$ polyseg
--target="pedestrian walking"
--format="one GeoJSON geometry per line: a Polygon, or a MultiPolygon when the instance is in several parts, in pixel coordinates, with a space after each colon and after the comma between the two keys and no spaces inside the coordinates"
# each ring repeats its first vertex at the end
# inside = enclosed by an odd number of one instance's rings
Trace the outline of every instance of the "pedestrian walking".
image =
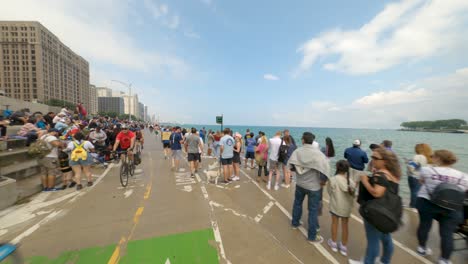
{"type": "Polygon", "coordinates": [[[273,173],[277,174],[276,175],[274,190],[279,190],[280,178],[280,174],[279,167],[283,164],[278,161],[278,159],[280,146],[285,143],[281,140],[281,131],[277,131],[279,132],[276,132],[275,136],[269,140],[269,148],[270,152],[269,157],[269,173],[268,182],[266,187],[269,191],[271,189],[272,179],[273,173]]]}
{"type": "Polygon", "coordinates": [[[340,252],[343,256],[347,256],[348,230],[349,217],[351,216],[355,194],[355,182],[350,178],[349,171],[349,163],[345,160],[341,160],[336,163],[336,171],[335,176],[330,178],[327,187],[327,191],[330,198],[330,212],[332,220],[331,227],[331,237],[328,241],[328,244],[334,252],[340,252]],[[341,221],[341,242],[337,243],[338,232],[338,228],[341,221]]]}
{"type": "Polygon", "coordinates": [[[419,244],[417,251],[421,256],[431,255],[432,251],[427,245],[430,230],[434,219],[439,222],[439,228],[441,255],[438,262],[440,264],[446,264],[451,263],[450,258],[454,248],[453,234],[459,224],[463,222],[463,199],[468,189],[468,175],[451,167],[458,161],[455,154],[447,150],[435,150],[433,156],[434,167],[422,167],[420,173],[420,179],[423,187],[419,190],[416,204],[419,214],[420,223],[417,231],[417,235],[419,244]],[[438,199],[433,199],[438,196],[444,201],[455,201],[455,198],[460,197],[459,204],[455,203],[450,205],[439,203],[438,199]],[[442,194],[445,190],[446,194],[442,194]],[[445,184],[445,188],[442,184],[445,184]]]}
{"type": "MultiPolygon", "coordinates": [[[[376,148],[372,154],[373,166],[375,171],[371,178],[364,174],[360,176],[360,183],[358,201],[362,208],[369,201],[383,197],[387,190],[398,194],[399,187],[399,183],[401,176],[401,170],[397,156],[392,152],[383,148],[376,148]]],[[[367,242],[367,247],[363,261],[348,260],[350,264],[362,263],[367,264],[374,264],[377,258],[380,254],[380,248],[379,241],[382,242],[383,249],[383,253],[379,261],[384,264],[389,264],[394,251],[394,247],[392,239],[391,233],[384,233],[379,230],[364,217],[364,224],[367,242]]],[[[399,212],[393,212],[396,214],[399,212]]]]}
{"type": "Polygon", "coordinates": [[[300,220],[302,216],[303,202],[306,195],[308,199],[308,231],[307,238],[310,243],[323,243],[323,238],[317,233],[318,225],[318,212],[319,202],[321,198],[321,182],[325,181],[328,178],[330,169],[329,163],[324,154],[318,149],[313,146],[315,136],[309,132],[303,132],[302,141],[303,146],[295,150],[292,154],[287,165],[297,174],[295,196],[293,205],[292,220],[291,224],[294,229],[298,228],[300,225],[300,220]]]}
{"type": "Polygon", "coordinates": [[[409,208],[416,208],[417,195],[421,187],[420,178],[420,169],[427,166],[432,164],[432,149],[428,144],[422,143],[415,146],[415,151],[416,155],[412,159],[407,161],[408,185],[410,189],[410,201],[409,208]]]}
{"type": "Polygon", "coordinates": [[[255,151],[255,147],[257,143],[254,137],[254,133],[252,132],[251,131],[248,137],[246,135],[246,139],[247,138],[245,143],[246,147],[245,164],[245,168],[254,169],[255,151]],[[250,167],[248,167],[248,161],[250,158],[250,167]]]}
{"type": "Polygon", "coordinates": [[[195,173],[197,173],[199,161],[200,161],[200,154],[199,149],[204,147],[203,146],[201,139],[197,133],[197,132],[196,128],[191,128],[191,133],[186,136],[184,146],[188,156],[187,159],[190,164],[191,177],[193,178],[195,177],[195,173]]]}

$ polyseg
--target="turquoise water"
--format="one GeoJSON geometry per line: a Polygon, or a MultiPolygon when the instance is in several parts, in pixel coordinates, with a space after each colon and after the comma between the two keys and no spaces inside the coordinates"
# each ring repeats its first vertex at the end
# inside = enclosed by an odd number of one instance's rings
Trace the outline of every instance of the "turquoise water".
{"type": "MultiPolygon", "coordinates": [[[[414,155],[414,146],[419,143],[426,143],[430,145],[433,150],[442,149],[446,149],[455,153],[459,160],[454,167],[466,173],[468,172],[468,134],[431,133],[429,132],[408,132],[393,130],[361,129],[333,128],[322,128],[288,127],[231,126],[224,126],[230,128],[234,131],[245,135],[246,128],[250,128],[257,136],[258,131],[264,131],[269,139],[277,131],[282,131],[287,127],[299,146],[301,143],[300,139],[304,131],[310,131],[316,135],[316,140],[322,148],[325,144],[325,138],[329,137],[333,140],[336,156],[332,161],[333,168],[335,161],[345,158],[343,156],[345,149],[351,146],[354,139],[360,139],[362,143],[362,149],[371,154],[368,146],[372,143],[378,144],[387,139],[393,141],[393,149],[400,159],[403,166],[403,158],[412,158],[414,155]]],[[[403,177],[401,184],[401,194],[406,200],[409,194],[406,177],[403,177]]],[[[220,130],[220,126],[212,126],[206,125],[206,129],[220,130]]],[[[196,129],[200,129],[204,125],[195,125],[196,129]]],[[[405,175],[406,167],[402,166],[405,175]]],[[[192,125],[186,125],[183,127],[191,127],[192,125]]]]}

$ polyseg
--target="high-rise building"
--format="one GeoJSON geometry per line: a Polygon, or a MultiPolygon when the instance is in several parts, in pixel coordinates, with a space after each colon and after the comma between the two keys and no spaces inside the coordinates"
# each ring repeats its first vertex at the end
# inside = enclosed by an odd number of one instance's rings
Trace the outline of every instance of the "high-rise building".
{"type": "Polygon", "coordinates": [[[144,119],[144,104],[141,102],[139,102],[138,107],[139,105],[138,118],[140,119],[144,119]]]}
{"type": "Polygon", "coordinates": [[[112,97],[112,89],[105,87],[96,87],[97,92],[95,93],[97,93],[97,97],[112,97]]]}
{"type": "Polygon", "coordinates": [[[148,113],[148,107],[146,104],[144,107],[144,120],[145,122],[149,122],[150,120],[148,113]]]}
{"type": "Polygon", "coordinates": [[[88,111],[89,113],[94,115],[98,113],[98,104],[97,89],[95,85],[90,85],[90,93],[89,100],[90,102],[89,111],[88,111]]]}
{"type": "Polygon", "coordinates": [[[132,115],[138,118],[139,118],[139,104],[138,95],[135,95],[137,94],[131,96],[124,94],[120,96],[124,99],[124,113],[132,115]]]}
{"type": "Polygon", "coordinates": [[[101,113],[114,113],[118,115],[120,115],[124,114],[124,99],[121,97],[98,97],[98,112],[101,113]]]}
{"type": "Polygon", "coordinates": [[[46,102],[51,99],[57,99],[73,103],[81,102],[90,110],[89,63],[66,46],[52,33],[39,22],[29,21],[0,21],[0,89],[5,90],[5,96],[28,101],[46,102]]]}

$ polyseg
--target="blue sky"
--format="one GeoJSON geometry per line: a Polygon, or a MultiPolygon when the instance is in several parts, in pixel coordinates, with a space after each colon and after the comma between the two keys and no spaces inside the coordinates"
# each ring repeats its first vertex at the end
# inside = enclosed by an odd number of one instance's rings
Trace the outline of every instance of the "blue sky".
{"type": "Polygon", "coordinates": [[[50,1],[16,0],[3,5],[0,17],[13,20],[38,20],[58,36],[63,42],[90,62],[92,84],[125,90],[121,85],[109,81],[115,79],[132,83],[142,102],[148,105],[151,113],[159,114],[162,120],[189,123],[213,124],[215,115],[223,113],[227,124],[338,127],[396,128],[403,121],[448,118],[468,118],[467,104],[468,100],[468,54],[464,45],[468,40],[468,8],[468,2],[463,0],[355,1],[288,1],[154,0],[50,1]],[[24,12],[23,6],[31,7],[24,12]]]}

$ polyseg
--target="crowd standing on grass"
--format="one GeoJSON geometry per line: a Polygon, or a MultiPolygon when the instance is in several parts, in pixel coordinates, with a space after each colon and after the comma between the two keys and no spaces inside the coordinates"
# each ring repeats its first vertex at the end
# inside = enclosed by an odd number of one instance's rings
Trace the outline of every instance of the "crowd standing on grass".
{"type": "Polygon", "coordinates": [[[201,156],[216,160],[208,169],[218,169],[225,185],[240,180],[240,171],[243,162],[246,170],[257,169],[257,183],[264,183],[267,190],[279,191],[281,186],[286,189],[294,183],[295,189],[291,225],[294,230],[300,226],[303,209],[303,201],[307,198],[308,221],[307,238],[310,244],[321,243],[325,240],[320,234],[319,217],[322,213],[322,201],[325,189],[329,197],[329,212],[331,216],[331,237],[326,241],[332,252],[338,252],[344,256],[348,256],[349,220],[356,200],[359,206],[359,211],[363,219],[367,245],[360,260],[349,260],[349,263],[391,263],[394,250],[392,235],[402,224],[403,206],[419,214],[419,227],[416,235],[419,242],[416,252],[422,256],[430,255],[433,251],[426,246],[433,220],[439,221],[441,241],[441,255],[437,263],[448,264],[453,250],[453,233],[462,230],[460,224],[464,223],[465,233],[468,223],[467,206],[464,200],[468,189],[468,175],[451,167],[458,160],[453,153],[447,150],[437,150],[433,152],[428,143],[422,143],[415,145],[415,157],[404,161],[407,168],[407,179],[411,192],[409,205],[404,205],[399,194],[401,181],[404,176],[399,159],[393,149],[393,142],[386,139],[379,144],[371,144],[369,148],[371,152],[370,158],[361,147],[361,139],[355,139],[340,160],[331,138],[327,136],[321,148],[312,132],[304,132],[301,139],[302,145],[297,145],[289,130],[277,131],[269,140],[264,132],[260,131],[256,134],[248,128],[243,135],[226,128],[222,131],[217,131],[192,128],[187,135],[182,127],[161,127],[162,141],[165,157],[172,156],[172,166],[174,171],[184,171],[180,166],[180,161],[183,157],[182,145],[184,146],[190,165],[190,173],[192,177],[200,167],[201,156]],[[331,174],[331,158],[338,158],[334,165],[335,173],[331,174]],[[207,154],[205,157],[203,143],[206,139],[207,154]],[[383,249],[380,255],[380,243],[383,249]]]}

